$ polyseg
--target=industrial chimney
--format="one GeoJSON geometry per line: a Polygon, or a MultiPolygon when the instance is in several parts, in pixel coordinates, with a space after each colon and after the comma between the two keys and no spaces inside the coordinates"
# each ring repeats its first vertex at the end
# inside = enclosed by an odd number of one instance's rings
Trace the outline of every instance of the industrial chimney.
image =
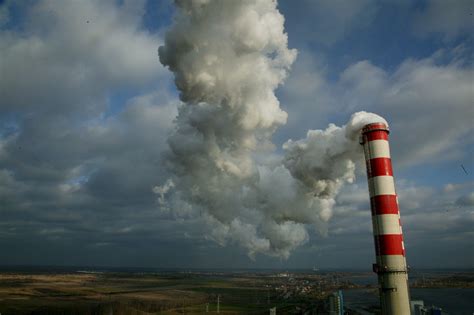
{"type": "Polygon", "coordinates": [[[364,147],[371,206],[373,229],[376,257],[376,262],[373,266],[373,269],[378,275],[382,315],[405,315],[410,314],[410,309],[408,283],[407,269],[398,202],[394,182],[388,139],[389,129],[384,123],[373,123],[365,126],[362,130],[361,143],[364,147]]]}

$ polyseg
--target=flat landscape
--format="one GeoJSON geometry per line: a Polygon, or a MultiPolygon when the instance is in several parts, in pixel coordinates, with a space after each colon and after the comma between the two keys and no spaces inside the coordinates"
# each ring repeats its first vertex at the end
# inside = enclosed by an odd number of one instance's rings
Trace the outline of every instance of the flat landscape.
{"type": "Polygon", "coordinates": [[[96,273],[79,272],[62,274],[23,274],[9,273],[0,275],[0,314],[123,314],[198,314],[208,312],[217,312],[217,299],[219,298],[219,312],[223,314],[267,314],[269,308],[276,306],[282,310],[295,310],[298,305],[306,305],[307,301],[300,296],[289,294],[286,299],[277,298],[278,292],[267,284],[272,282],[272,277],[235,276],[210,273],[206,274],[184,273],[160,274],[96,273]]]}
{"type": "MultiPolygon", "coordinates": [[[[155,272],[104,272],[79,270],[56,272],[0,272],[0,311],[1,315],[12,314],[193,314],[217,313],[219,299],[219,314],[268,314],[270,308],[276,307],[278,314],[298,314],[317,311],[324,314],[327,309],[327,298],[332,292],[341,289],[350,294],[354,292],[370,298],[363,309],[371,313],[377,313],[377,292],[373,274],[362,272],[232,272],[203,271],[155,272]]],[[[473,272],[443,273],[423,272],[413,274],[412,288],[453,288],[470,290],[474,287],[473,272]]],[[[360,314],[356,309],[346,309],[351,314],[360,314]]]]}

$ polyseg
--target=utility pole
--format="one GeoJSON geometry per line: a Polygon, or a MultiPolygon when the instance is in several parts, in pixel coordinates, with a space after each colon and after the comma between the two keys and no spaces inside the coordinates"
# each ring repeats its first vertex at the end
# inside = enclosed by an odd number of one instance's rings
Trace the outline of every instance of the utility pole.
{"type": "Polygon", "coordinates": [[[217,298],[217,313],[220,313],[220,295],[218,295],[217,298]]]}

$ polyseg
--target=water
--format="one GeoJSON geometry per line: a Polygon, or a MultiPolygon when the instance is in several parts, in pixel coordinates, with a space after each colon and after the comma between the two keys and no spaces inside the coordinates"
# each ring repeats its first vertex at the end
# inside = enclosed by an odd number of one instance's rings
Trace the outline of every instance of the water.
{"type": "Polygon", "coordinates": [[[412,300],[423,300],[425,304],[429,306],[434,305],[440,307],[451,315],[464,314],[470,315],[474,313],[474,288],[432,288],[434,289],[426,288],[415,288],[410,290],[412,300]]]}
{"type": "MultiPolygon", "coordinates": [[[[411,288],[410,292],[412,300],[423,300],[425,305],[429,306],[434,305],[441,308],[451,315],[470,315],[474,313],[474,288],[411,288]]],[[[370,305],[379,305],[378,292],[374,290],[357,289],[353,290],[344,290],[344,302],[346,306],[356,310],[364,314],[371,314],[368,310],[370,305]]]]}

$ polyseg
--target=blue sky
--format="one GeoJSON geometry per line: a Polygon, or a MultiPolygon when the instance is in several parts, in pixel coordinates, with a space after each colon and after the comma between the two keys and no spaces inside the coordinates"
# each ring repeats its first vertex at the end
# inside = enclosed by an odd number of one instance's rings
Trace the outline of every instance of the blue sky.
{"type": "MultiPolygon", "coordinates": [[[[325,235],[310,229],[310,239],[286,260],[260,255],[251,260],[244,250],[232,242],[223,247],[206,237],[206,229],[199,218],[178,219],[161,211],[152,188],[165,182],[168,175],[162,160],[180,101],[171,72],[160,64],[157,52],[173,19],[174,5],[171,1],[40,1],[0,1],[0,222],[0,264],[101,265],[159,267],[254,267],[303,268],[315,266],[369,268],[374,259],[368,197],[364,169],[358,169],[356,183],[344,187],[336,199],[337,203],[325,235]]],[[[275,91],[282,107],[288,114],[288,122],[273,135],[277,155],[281,153],[281,145],[289,139],[303,139],[308,129],[325,129],[330,122],[342,126],[354,112],[364,110],[375,112],[386,118],[391,126],[391,148],[406,242],[408,264],[414,267],[474,267],[474,189],[473,128],[474,124],[473,5],[472,1],[308,1],[280,0],[277,6],[284,17],[289,47],[299,50],[285,83],[275,91]]]]}

